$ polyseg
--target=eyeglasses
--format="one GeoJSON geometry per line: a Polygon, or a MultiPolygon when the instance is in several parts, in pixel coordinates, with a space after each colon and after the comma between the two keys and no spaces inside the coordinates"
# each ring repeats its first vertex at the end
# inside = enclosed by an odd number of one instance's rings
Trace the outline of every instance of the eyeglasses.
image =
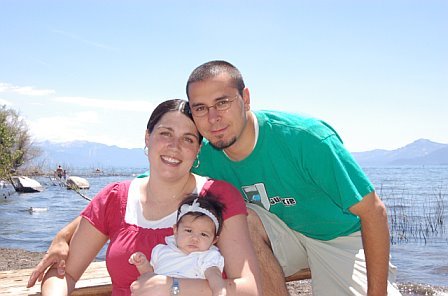
{"type": "Polygon", "coordinates": [[[198,117],[202,117],[208,114],[210,108],[215,108],[217,112],[218,111],[224,111],[228,110],[231,106],[233,101],[237,98],[238,95],[237,95],[232,99],[225,98],[218,101],[213,105],[209,106],[203,105],[198,105],[191,107],[191,109],[192,115],[198,117]]]}

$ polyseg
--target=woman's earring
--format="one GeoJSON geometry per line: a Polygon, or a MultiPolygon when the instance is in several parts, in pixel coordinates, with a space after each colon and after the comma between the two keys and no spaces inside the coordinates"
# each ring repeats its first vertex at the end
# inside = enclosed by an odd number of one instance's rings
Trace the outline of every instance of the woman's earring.
{"type": "Polygon", "coordinates": [[[195,169],[199,167],[200,165],[200,161],[198,157],[198,155],[197,155],[192,167],[192,168],[196,168],[195,169]]]}
{"type": "Polygon", "coordinates": [[[146,145],[143,150],[144,150],[144,153],[147,157],[148,155],[148,148],[146,145]]]}

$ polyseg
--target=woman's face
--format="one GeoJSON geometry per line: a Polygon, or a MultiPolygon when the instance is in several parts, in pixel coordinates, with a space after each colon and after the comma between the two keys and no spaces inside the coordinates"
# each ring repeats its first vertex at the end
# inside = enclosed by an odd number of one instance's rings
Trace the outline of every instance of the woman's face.
{"type": "Polygon", "coordinates": [[[148,156],[150,164],[151,174],[155,173],[162,174],[167,177],[179,177],[189,172],[197,155],[200,146],[197,129],[192,120],[180,112],[174,111],[165,114],[155,126],[151,134],[146,133],[145,139],[148,150],[148,156]]]}

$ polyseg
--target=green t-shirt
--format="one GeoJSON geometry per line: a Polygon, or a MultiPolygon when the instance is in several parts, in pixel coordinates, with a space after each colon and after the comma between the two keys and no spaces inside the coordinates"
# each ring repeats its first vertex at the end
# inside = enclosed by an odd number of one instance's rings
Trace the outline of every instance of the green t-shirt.
{"type": "Polygon", "coordinates": [[[322,121],[294,114],[269,111],[255,111],[259,126],[258,140],[252,153],[242,161],[232,161],[220,150],[214,149],[205,139],[200,154],[200,166],[192,171],[197,174],[227,181],[237,187],[247,201],[260,204],[279,217],[291,228],[309,237],[322,240],[328,240],[360,230],[360,218],[348,212],[348,208],[360,201],[362,197],[375,189],[351,155],[344,147],[337,133],[329,126],[322,121]]]}

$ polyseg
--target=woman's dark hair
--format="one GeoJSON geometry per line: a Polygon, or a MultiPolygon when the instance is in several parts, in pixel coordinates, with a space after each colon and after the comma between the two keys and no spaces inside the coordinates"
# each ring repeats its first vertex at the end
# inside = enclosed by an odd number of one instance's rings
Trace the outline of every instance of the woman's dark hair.
{"type": "MultiPolygon", "coordinates": [[[[188,102],[184,100],[178,99],[170,99],[172,100],[167,100],[159,104],[153,111],[148,121],[147,126],[147,130],[151,133],[156,125],[166,113],[170,112],[174,112],[176,111],[180,112],[186,116],[194,122],[193,119],[188,102]]],[[[201,143],[203,138],[201,134],[198,132],[199,143],[201,143]]]]}
{"type": "Polygon", "coordinates": [[[220,60],[216,60],[214,61],[210,61],[199,66],[190,74],[186,87],[186,93],[189,98],[189,87],[191,83],[204,81],[217,76],[223,73],[227,73],[231,78],[233,86],[237,89],[240,95],[242,96],[245,85],[242,75],[239,70],[235,66],[230,63],[226,61],[220,60]]]}
{"type": "Polygon", "coordinates": [[[222,229],[223,223],[223,212],[225,209],[225,205],[219,201],[216,197],[208,193],[201,197],[196,194],[190,194],[180,203],[177,215],[177,226],[182,219],[182,218],[188,215],[198,218],[197,217],[208,216],[203,213],[199,212],[189,212],[183,216],[179,220],[179,216],[181,209],[182,205],[192,205],[196,198],[201,208],[205,209],[212,213],[217,219],[219,224],[219,228],[215,230],[216,236],[220,235],[222,229]]]}

